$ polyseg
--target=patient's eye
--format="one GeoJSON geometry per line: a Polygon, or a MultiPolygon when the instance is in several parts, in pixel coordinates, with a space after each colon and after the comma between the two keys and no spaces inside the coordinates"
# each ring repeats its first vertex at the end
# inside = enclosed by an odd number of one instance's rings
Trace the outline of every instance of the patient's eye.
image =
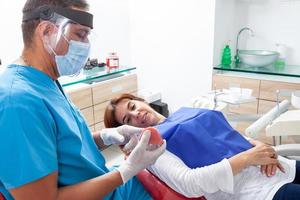
{"type": "Polygon", "coordinates": [[[132,103],[131,111],[132,110],[134,110],[136,106],[134,106],[136,105],[132,103]]]}
{"type": "Polygon", "coordinates": [[[127,124],[130,124],[131,123],[131,119],[130,116],[127,120],[127,124]]]}
{"type": "Polygon", "coordinates": [[[136,107],[134,103],[130,102],[129,104],[129,108],[131,111],[135,109],[136,107]]]}

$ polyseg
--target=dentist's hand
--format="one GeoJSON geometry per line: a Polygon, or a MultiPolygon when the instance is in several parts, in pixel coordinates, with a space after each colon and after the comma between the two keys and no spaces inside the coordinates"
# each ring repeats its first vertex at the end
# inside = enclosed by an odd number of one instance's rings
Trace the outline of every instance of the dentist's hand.
{"type": "Polygon", "coordinates": [[[154,164],[158,157],[162,154],[163,154],[166,148],[166,141],[164,140],[163,144],[158,148],[154,150],[147,150],[148,143],[150,138],[150,132],[146,131],[142,136],[141,139],[131,153],[125,162],[118,167],[117,169],[120,173],[123,181],[123,183],[125,183],[134,176],[140,171],[153,164],[154,164]]]}
{"type": "MultiPolygon", "coordinates": [[[[129,146],[132,145],[131,139],[139,135],[143,129],[127,125],[122,125],[122,126],[115,128],[106,128],[101,130],[100,132],[100,136],[103,141],[105,145],[112,145],[110,144],[123,145],[129,143],[129,146]]],[[[135,146],[136,145],[135,140],[134,138],[134,145],[135,146]]]]}

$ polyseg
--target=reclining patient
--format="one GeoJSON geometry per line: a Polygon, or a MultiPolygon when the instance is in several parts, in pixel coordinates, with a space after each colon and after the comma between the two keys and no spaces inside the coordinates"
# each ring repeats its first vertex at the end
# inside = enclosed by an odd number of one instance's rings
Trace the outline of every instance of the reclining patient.
{"type": "Polygon", "coordinates": [[[268,200],[287,199],[289,200],[300,199],[300,162],[277,156],[273,148],[258,141],[252,140],[247,140],[232,128],[221,113],[216,111],[202,109],[182,108],[167,118],[154,111],[143,99],[128,94],[124,94],[119,97],[111,100],[106,109],[104,120],[106,128],[118,127],[124,124],[142,128],[153,126],[157,128],[162,136],[167,142],[167,151],[148,169],[174,190],[188,197],[194,197],[205,196],[208,200],[212,199],[221,200],[268,200]]]}

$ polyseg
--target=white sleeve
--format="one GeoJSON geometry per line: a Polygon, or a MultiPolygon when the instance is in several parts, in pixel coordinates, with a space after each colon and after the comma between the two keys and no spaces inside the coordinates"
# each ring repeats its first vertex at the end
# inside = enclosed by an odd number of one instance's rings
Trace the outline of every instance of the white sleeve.
{"type": "Polygon", "coordinates": [[[186,166],[180,159],[170,152],[166,151],[163,155],[159,157],[157,161],[151,166],[147,168],[157,176],[163,181],[170,187],[174,190],[182,194],[187,197],[199,197],[204,195],[204,193],[212,193],[216,192],[220,190],[229,193],[233,193],[234,185],[233,175],[230,163],[227,159],[223,159],[221,162],[211,165],[203,167],[192,169],[186,166]]]}

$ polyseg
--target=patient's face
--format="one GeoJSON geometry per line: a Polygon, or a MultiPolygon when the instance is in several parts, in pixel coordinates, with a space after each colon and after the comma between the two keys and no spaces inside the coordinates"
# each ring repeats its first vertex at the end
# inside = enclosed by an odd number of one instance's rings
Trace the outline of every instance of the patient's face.
{"type": "Polygon", "coordinates": [[[140,101],[136,100],[124,99],[118,103],[115,112],[115,116],[117,121],[122,124],[127,124],[133,126],[140,127],[142,128],[157,125],[160,119],[158,113],[151,108],[147,103],[140,101]]]}

